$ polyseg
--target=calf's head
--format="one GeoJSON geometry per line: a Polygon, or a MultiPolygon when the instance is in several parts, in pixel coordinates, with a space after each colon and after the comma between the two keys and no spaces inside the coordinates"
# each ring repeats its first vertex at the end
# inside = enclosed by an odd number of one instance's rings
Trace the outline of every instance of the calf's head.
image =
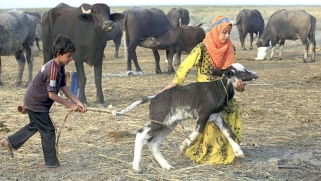
{"type": "Polygon", "coordinates": [[[220,76],[223,78],[229,78],[229,82],[230,81],[234,84],[239,79],[243,81],[244,82],[248,82],[254,80],[258,78],[258,74],[257,73],[246,69],[242,64],[238,63],[234,63],[225,69],[215,69],[212,71],[212,75],[215,76],[220,76]]]}
{"type": "Polygon", "coordinates": [[[150,36],[150,37],[143,38],[139,41],[138,46],[144,47],[145,48],[149,48],[154,49],[152,48],[157,48],[157,47],[159,44],[158,40],[157,42],[156,39],[154,37],[150,36]]]}

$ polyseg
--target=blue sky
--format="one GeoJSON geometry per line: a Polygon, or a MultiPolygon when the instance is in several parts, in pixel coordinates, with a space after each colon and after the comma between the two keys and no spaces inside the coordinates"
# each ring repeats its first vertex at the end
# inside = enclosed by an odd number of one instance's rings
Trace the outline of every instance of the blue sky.
{"type": "Polygon", "coordinates": [[[311,0],[270,0],[266,1],[252,0],[238,0],[240,1],[232,0],[199,0],[195,1],[189,0],[161,0],[157,1],[151,0],[108,0],[110,1],[103,0],[99,1],[95,0],[70,0],[66,1],[58,0],[0,0],[0,9],[23,8],[48,8],[53,7],[62,2],[64,2],[72,6],[78,7],[83,3],[93,4],[96,3],[105,3],[110,6],[142,6],[146,5],[150,6],[165,5],[185,5],[183,6],[190,5],[321,5],[321,1],[311,0]]]}

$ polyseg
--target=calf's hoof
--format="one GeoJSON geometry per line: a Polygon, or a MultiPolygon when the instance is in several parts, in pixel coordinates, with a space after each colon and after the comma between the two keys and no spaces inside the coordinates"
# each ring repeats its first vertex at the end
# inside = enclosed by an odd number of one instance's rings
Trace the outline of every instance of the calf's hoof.
{"type": "Polygon", "coordinates": [[[235,157],[240,158],[244,158],[245,157],[243,152],[241,151],[236,151],[238,152],[234,152],[235,156],[235,157]]]}
{"type": "Polygon", "coordinates": [[[168,171],[172,169],[174,169],[176,168],[172,166],[168,164],[168,165],[162,167],[164,171],[165,170],[168,171]]]}
{"type": "Polygon", "coordinates": [[[184,155],[187,148],[187,144],[185,142],[181,144],[183,145],[180,146],[180,151],[179,151],[181,156],[183,156],[184,155]]]}
{"type": "Polygon", "coordinates": [[[141,168],[138,166],[134,166],[132,167],[134,171],[140,174],[142,174],[141,168]]]}

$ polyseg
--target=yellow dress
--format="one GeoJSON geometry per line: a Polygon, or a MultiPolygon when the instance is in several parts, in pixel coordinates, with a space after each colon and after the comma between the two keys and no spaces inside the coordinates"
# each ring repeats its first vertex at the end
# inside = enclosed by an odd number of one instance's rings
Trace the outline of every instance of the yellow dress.
{"type": "MultiPolygon", "coordinates": [[[[195,163],[211,164],[228,164],[233,162],[235,158],[232,148],[227,140],[218,128],[213,122],[208,122],[205,128],[203,133],[199,135],[196,139],[186,151],[185,154],[187,156],[195,163]]],[[[196,78],[197,82],[208,82],[216,80],[216,79],[209,76],[213,68],[210,57],[203,42],[195,47],[189,55],[182,63],[179,67],[172,82],[180,86],[183,85],[185,79],[192,68],[195,67],[197,68],[197,73],[196,78]]],[[[241,111],[237,103],[233,97],[228,103],[228,106],[225,107],[223,113],[223,119],[231,128],[236,137],[236,142],[240,143],[242,132],[242,120],[241,111]]]]}

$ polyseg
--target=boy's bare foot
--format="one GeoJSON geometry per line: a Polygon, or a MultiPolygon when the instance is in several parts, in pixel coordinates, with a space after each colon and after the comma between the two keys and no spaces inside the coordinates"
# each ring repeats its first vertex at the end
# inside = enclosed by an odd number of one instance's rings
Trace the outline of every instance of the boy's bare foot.
{"type": "Polygon", "coordinates": [[[14,157],[13,154],[12,149],[7,140],[8,139],[3,138],[1,141],[1,144],[5,147],[6,147],[9,153],[12,158],[14,157]]]}

